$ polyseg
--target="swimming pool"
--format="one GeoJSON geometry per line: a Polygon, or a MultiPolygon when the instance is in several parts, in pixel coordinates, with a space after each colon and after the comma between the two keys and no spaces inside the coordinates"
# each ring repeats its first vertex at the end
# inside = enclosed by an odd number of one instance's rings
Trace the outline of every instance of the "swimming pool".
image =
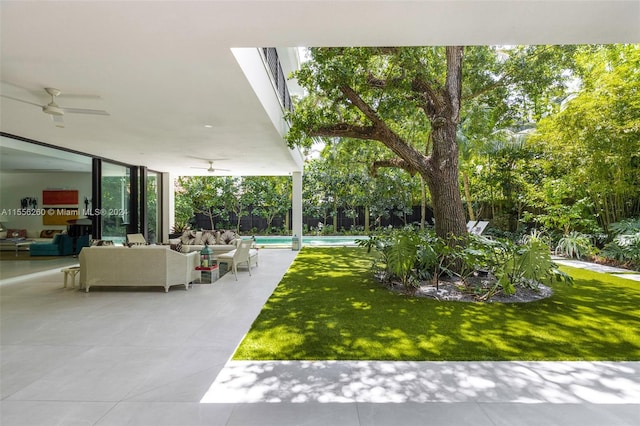
{"type": "MultiPolygon", "coordinates": [[[[303,245],[326,246],[354,246],[356,245],[355,241],[359,239],[368,239],[368,236],[303,236],[302,241],[303,245]]],[[[268,247],[285,246],[290,247],[292,243],[292,237],[288,236],[256,236],[255,239],[257,247],[268,247]]],[[[243,237],[244,240],[252,237],[243,237]]]]}

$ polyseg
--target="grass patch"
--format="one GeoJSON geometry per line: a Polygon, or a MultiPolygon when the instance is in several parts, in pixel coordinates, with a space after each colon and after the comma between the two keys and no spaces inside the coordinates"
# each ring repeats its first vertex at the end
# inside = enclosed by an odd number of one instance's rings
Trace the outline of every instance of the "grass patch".
{"type": "Polygon", "coordinates": [[[238,360],[563,360],[640,360],[640,283],[612,276],[571,268],[561,268],[574,277],[575,285],[553,284],[554,295],[549,299],[523,304],[441,302],[424,298],[411,298],[390,292],[372,279],[366,250],[357,248],[304,248],[267,302],[233,357],[238,360]]]}

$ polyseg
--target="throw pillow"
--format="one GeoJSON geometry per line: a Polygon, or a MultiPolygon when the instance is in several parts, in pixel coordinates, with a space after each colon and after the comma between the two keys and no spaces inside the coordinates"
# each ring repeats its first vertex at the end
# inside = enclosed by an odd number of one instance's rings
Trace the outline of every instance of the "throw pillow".
{"type": "Polygon", "coordinates": [[[237,238],[237,234],[233,231],[229,230],[223,232],[220,236],[221,245],[222,244],[230,244],[237,238]]]}
{"type": "Polygon", "coordinates": [[[196,231],[186,230],[185,230],[180,238],[182,244],[189,245],[193,245],[195,241],[196,235],[196,231]]]}
{"type": "Polygon", "coordinates": [[[8,238],[26,238],[27,236],[27,230],[25,229],[8,229],[7,232],[8,238]]]}
{"type": "Polygon", "coordinates": [[[60,233],[63,231],[59,230],[49,229],[44,229],[46,230],[42,230],[40,234],[40,238],[54,238],[55,235],[60,233]]]}
{"type": "Polygon", "coordinates": [[[114,242],[110,240],[105,240],[95,239],[91,241],[91,246],[114,246],[114,242]]]}
{"type": "Polygon", "coordinates": [[[215,231],[211,230],[203,230],[202,232],[202,236],[201,238],[202,244],[209,245],[215,245],[216,243],[216,238],[215,231]]]}
{"type": "Polygon", "coordinates": [[[176,251],[180,253],[182,252],[182,243],[180,242],[176,243],[174,243],[170,244],[171,251],[172,250],[176,251]]]}

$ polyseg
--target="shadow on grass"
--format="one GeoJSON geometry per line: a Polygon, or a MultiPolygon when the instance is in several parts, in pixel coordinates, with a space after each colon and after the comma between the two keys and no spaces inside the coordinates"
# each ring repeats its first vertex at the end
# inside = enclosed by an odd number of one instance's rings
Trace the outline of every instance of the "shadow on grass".
{"type": "Polygon", "coordinates": [[[640,360],[640,337],[636,332],[640,327],[640,290],[638,282],[567,268],[576,281],[572,287],[553,283],[554,295],[550,298],[535,302],[502,304],[496,303],[441,302],[425,298],[411,298],[391,292],[372,280],[370,268],[371,260],[362,248],[305,248],[299,255],[264,307],[233,359],[274,360],[616,360],[640,360]]]}

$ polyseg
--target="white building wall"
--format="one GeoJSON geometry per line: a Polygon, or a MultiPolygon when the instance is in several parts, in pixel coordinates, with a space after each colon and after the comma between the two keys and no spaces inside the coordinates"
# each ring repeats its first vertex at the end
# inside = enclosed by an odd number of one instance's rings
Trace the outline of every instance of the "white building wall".
{"type": "MultiPolygon", "coordinates": [[[[276,91],[275,86],[259,48],[233,48],[233,53],[273,124],[283,138],[283,144],[285,143],[284,138],[290,127],[284,119],[284,110],[276,91]]],[[[302,177],[304,158],[301,152],[297,147],[289,150],[296,166],[295,169],[288,171],[292,178],[292,234],[302,238],[302,218],[302,177]]],[[[300,62],[296,49],[279,49],[277,53],[285,59],[284,69],[287,74],[300,62]]]]}
{"type": "MultiPolygon", "coordinates": [[[[260,49],[256,48],[234,48],[232,51],[242,70],[268,115],[274,126],[283,138],[289,130],[289,124],[283,119],[284,111],[279,99],[268,69],[262,58],[260,49]]],[[[303,170],[303,164],[304,158],[301,152],[298,148],[290,149],[290,153],[296,165],[296,169],[288,171],[290,173],[303,170]]]]}
{"type": "Polygon", "coordinates": [[[43,225],[43,217],[39,215],[18,215],[16,211],[21,209],[20,200],[26,197],[35,197],[38,201],[38,209],[42,209],[42,191],[49,189],[59,189],[78,190],[78,205],[80,217],[86,216],[82,214],[85,207],[84,202],[85,196],[88,200],[92,198],[91,179],[91,173],[73,172],[38,173],[25,173],[3,172],[0,177],[2,183],[0,194],[0,213],[6,221],[2,222],[6,228],[25,229],[31,233],[45,229],[66,229],[65,225],[43,225]]]}

